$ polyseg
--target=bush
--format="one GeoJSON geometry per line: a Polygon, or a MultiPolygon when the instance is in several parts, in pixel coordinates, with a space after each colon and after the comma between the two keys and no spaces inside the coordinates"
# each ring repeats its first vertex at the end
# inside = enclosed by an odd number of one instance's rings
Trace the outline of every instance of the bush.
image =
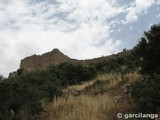
{"type": "MultiPolygon", "coordinates": [[[[61,92],[61,87],[74,84],[80,83],[84,81],[88,80],[92,78],[96,75],[96,70],[94,66],[83,66],[79,64],[66,63],[62,63],[62,64],[55,66],[53,66],[45,70],[28,73],[22,74],[23,70],[19,69],[18,72],[18,76],[14,78],[7,79],[1,82],[0,83],[0,109],[0,119],[8,119],[6,118],[7,114],[7,111],[12,110],[16,113],[16,117],[19,113],[19,111],[25,111],[24,113],[29,117],[35,114],[36,114],[40,113],[43,109],[42,102],[47,102],[52,101],[54,97],[56,97],[61,96],[62,90],[61,92]]],[[[15,119],[21,119],[17,117],[15,119]]]]}
{"type": "Polygon", "coordinates": [[[101,73],[125,73],[129,72],[134,71],[136,70],[138,66],[134,64],[135,60],[136,60],[132,53],[128,52],[127,54],[119,56],[115,59],[106,60],[101,62],[95,63],[95,66],[98,72],[101,73]]]}
{"type": "Polygon", "coordinates": [[[80,64],[67,63],[63,63],[57,66],[53,66],[49,68],[49,72],[56,76],[57,77],[57,81],[56,82],[60,84],[62,86],[66,86],[74,84],[78,84],[82,82],[86,81],[92,78],[94,78],[97,72],[95,67],[93,66],[84,66],[80,64]]]}
{"type": "MultiPolygon", "coordinates": [[[[38,72],[36,73],[32,73],[25,75],[20,76],[10,79],[4,80],[4,81],[0,83],[0,107],[0,118],[5,118],[7,115],[7,111],[12,110],[15,112],[16,116],[18,116],[19,112],[25,110],[26,115],[30,116],[40,113],[43,109],[43,107],[41,102],[44,98],[45,99],[48,101],[54,100],[52,99],[54,98],[52,97],[61,95],[61,91],[59,87],[51,82],[45,75],[40,73],[42,72],[38,72]]],[[[15,119],[21,119],[17,117],[16,117],[15,119]]]]}
{"type": "Polygon", "coordinates": [[[142,73],[145,74],[150,74],[155,73],[160,74],[160,51],[159,53],[160,49],[160,24],[156,25],[153,25],[150,29],[149,31],[145,32],[144,33],[144,38],[143,36],[137,45],[134,49],[134,53],[137,58],[138,58],[140,63],[141,63],[142,73]]]}
{"type": "Polygon", "coordinates": [[[134,96],[136,103],[136,110],[137,112],[148,113],[159,113],[160,111],[160,75],[152,75],[154,76],[150,76],[144,77],[144,80],[135,84],[133,87],[133,90],[132,95],[134,96]]]}

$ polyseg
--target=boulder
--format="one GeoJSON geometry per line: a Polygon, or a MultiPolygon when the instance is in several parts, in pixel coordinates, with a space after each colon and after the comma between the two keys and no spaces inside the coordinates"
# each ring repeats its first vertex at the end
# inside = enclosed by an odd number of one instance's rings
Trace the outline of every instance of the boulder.
{"type": "Polygon", "coordinates": [[[128,94],[130,90],[131,86],[131,84],[124,84],[126,85],[122,86],[123,92],[128,94]]]}
{"type": "Polygon", "coordinates": [[[73,89],[69,89],[69,94],[73,95],[74,96],[78,96],[82,93],[81,92],[80,90],[73,89]]]}
{"type": "Polygon", "coordinates": [[[118,103],[122,101],[123,96],[119,95],[118,96],[114,96],[114,99],[115,103],[118,103]]]}
{"type": "Polygon", "coordinates": [[[13,78],[17,76],[17,72],[15,71],[10,73],[9,72],[9,77],[7,78],[13,78]]]}

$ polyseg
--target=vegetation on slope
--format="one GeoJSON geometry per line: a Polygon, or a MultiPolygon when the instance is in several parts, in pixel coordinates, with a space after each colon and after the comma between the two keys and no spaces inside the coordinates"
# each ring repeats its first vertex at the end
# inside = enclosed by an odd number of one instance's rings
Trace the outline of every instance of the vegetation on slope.
{"type": "Polygon", "coordinates": [[[160,51],[160,24],[152,26],[148,32],[144,32],[144,37],[142,37],[139,43],[134,49],[134,54],[136,54],[137,59],[140,63],[141,68],[141,72],[143,75],[143,79],[139,82],[134,85],[133,90],[133,95],[136,101],[136,106],[137,104],[136,110],[137,112],[150,113],[160,113],[160,104],[159,100],[160,96],[160,51]]]}
{"type": "MultiPolygon", "coordinates": [[[[86,120],[90,118],[93,120],[102,119],[115,119],[115,115],[117,111],[115,113],[115,105],[117,105],[113,103],[113,96],[121,93],[118,88],[126,82],[133,83],[137,81],[133,86],[132,93],[135,105],[131,104],[125,103],[127,105],[119,106],[116,110],[123,108],[122,112],[126,112],[130,111],[132,112],[155,113],[160,113],[160,105],[159,101],[160,91],[160,51],[160,25],[153,25],[149,31],[144,34],[145,35],[135,47],[132,51],[127,54],[120,56],[115,59],[111,59],[88,65],[89,66],[84,66],[80,64],[64,63],[55,66],[51,66],[45,70],[22,74],[20,70],[17,77],[3,80],[1,76],[0,85],[0,119],[5,120],[10,119],[19,120],[23,119],[26,120],[35,119],[36,113],[39,119],[42,116],[38,115],[42,112],[46,112],[45,107],[49,102],[53,101],[53,107],[49,108],[54,111],[49,119],[56,118],[60,120],[75,119],[82,119],[86,118],[86,120]],[[89,80],[93,80],[92,84],[84,87],[82,91],[84,94],[78,99],[71,96],[65,100],[63,94],[63,89],[69,86],[77,84],[81,84],[89,80]],[[127,110],[130,105],[133,105],[132,110],[127,110]],[[136,73],[139,72],[144,76],[141,78],[138,76],[142,76],[136,73]],[[60,118],[60,113],[64,115],[60,118]],[[102,77],[106,78],[103,81],[102,77]],[[84,100],[88,101],[86,104],[84,100]],[[109,91],[111,91],[111,95],[109,91]],[[79,109],[76,107],[80,107],[79,109]],[[98,77],[95,79],[93,78],[98,77]]],[[[132,103],[132,99],[130,102],[132,103]]]]}
{"type": "Polygon", "coordinates": [[[135,72],[136,73],[130,73],[126,74],[125,78],[122,79],[123,74],[110,74],[100,75],[93,79],[94,82],[88,86],[84,85],[83,90],[81,85],[76,85],[71,87],[78,89],[81,88],[81,93],[78,97],[74,97],[71,93],[67,96],[56,99],[56,101],[49,104],[45,107],[46,112],[48,113],[43,113],[40,119],[45,120],[50,120],[54,119],[59,120],[106,120],[112,120],[116,119],[116,114],[119,112],[124,113],[132,109],[133,109],[134,105],[131,98],[129,100],[127,95],[123,93],[123,90],[119,88],[127,83],[133,83],[140,79],[141,75],[135,72]],[[120,103],[115,103],[114,98],[117,94],[118,96],[122,95],[124,100],[120,103]]]}
{"type": "Polygon", "coordinates": [[[62,88],[72,85],[77,84],[81,84],[81,83],[94,78],[97,74],[119,72],[126,72],[128,68],[127,67],[123,67],[126,63],[123,58],[119,58],[121,62],[125,63],[124,65],[117,60],[104,61],[100,63],[94,64],[88,66],[84,66],[80,64],[64,63],[61,64],[56,66],[52,66],[50,67],[46,70],[33,72],[26,74],[20,74],[17,77],[8,79],[4,81],[0,84],[0,88],[1,94],[5,94],[6,95],[1,95],[0,100],[2,104],[0,104],[1,109],[0,116],[2,118],[7,119],[8,114],[12,109],[15,113],[15,119],[18,119],[22,113],[22,111],[25,117],[26,115],[26,119],[30,119],[31,116],[40,112],[43,111],[43,104],[53,100],[53,97],[58,96],[56,97],[61,96],[62,92],[62,88]]]}
{"type": "Polygon", "coordinates": [[[92,66],[90,67],[83,66],[79,64],[64,63],[57,66],[52,66],[46,70],[42,71],[38,71],[18,76],[14,78],[4,80],[4,81],[0,83],[0,113],[0,118],[6,120],[9,115],[8,115],[11,111],[11,110],[15,112],[16,115],[13,117],[16,119],[21,119],[20,115],[21,115],[23,111],[23,119],[31,119],[31,116],[40,112],[43,111],[43,104],[53,100],[54,96],[55,97],[61,96],[62,92],[61,88],[66,86],[69,85],[80,83],[87,80],[92,78],[96,75],[96,71],[95,70],[92,66]]]}

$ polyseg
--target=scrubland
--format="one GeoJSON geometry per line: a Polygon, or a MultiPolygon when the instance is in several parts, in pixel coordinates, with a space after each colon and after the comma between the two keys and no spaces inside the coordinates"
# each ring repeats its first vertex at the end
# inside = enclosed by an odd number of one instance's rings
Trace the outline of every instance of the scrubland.
{"type": "Polygon", "coordinates": [[[41,119],[46,120],[114,120],[117,118],[116,115],[119,112],[124,113],[128,111],[134,107],[134,103],[133,100],[128,98],[122,90],[121,87],[122,86],[127,83],[131,83],[131,84],[139,80],[141,76],[141,75],[135,72],[133,73],[129,73],[124,75],[120,74],[105,74],[99,75],[94,79],[88,82],[86,82],[80,85],[69,86],[70,89],[78,89],[82,91],[81,95],[77,96],[76,97],[70,94],[64,93],[68,95],[63,97],[55,98],[53,102],[47,105],[45,109],[47,111],[42,114],[41,115],[41,119]],[[114,98],[117,94],[123,96],[123,100],[119,103],[115,103],[114,98]],[[102,81],[98,84],[97,81],[102,81]]]}

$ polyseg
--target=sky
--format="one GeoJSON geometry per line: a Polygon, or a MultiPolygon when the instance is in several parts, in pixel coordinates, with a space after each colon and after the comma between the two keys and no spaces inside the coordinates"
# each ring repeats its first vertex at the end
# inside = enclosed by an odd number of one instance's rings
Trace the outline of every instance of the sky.
{"type": "Polygon", "coordinates": [[[160,23],[160,0],[0,0],[0,72],[3,76],[8,77],[8,73],[17,70],[19,67],[21,59],[28,56],[35,54],[39,55],[57,48],[65,54],[72,58],[81,59],[88,59],[113,54],[121,51],[125,48],[130,49],[134,47],[143,35],[144,31],[149,30],[150,26],[160,23]]]}

